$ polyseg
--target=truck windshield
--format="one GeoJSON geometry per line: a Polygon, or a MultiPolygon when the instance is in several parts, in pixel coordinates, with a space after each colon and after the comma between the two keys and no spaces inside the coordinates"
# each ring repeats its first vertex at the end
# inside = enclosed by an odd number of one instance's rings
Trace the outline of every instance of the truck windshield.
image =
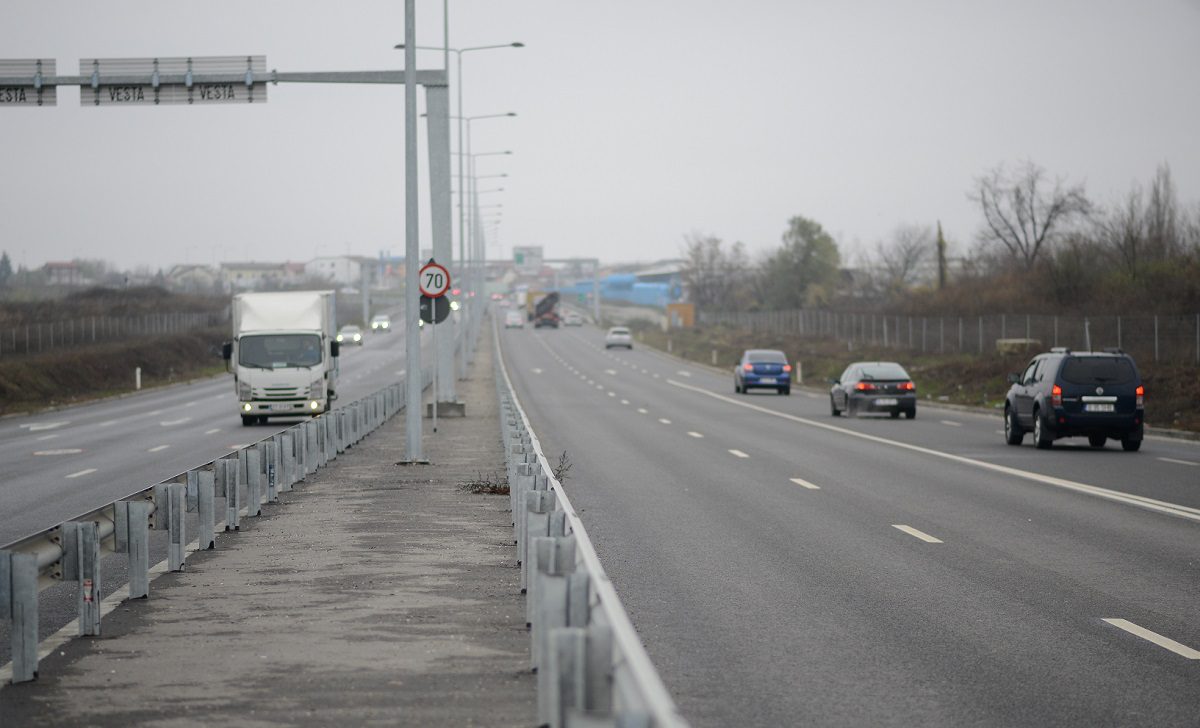
{"type": "Polygon", "coordinates": [[[240,339],[238,363],[243,366],[272,369],[286,367],[311,367],[322,362],[320,339],[317,335],[307,334],[271,334],[245,336],[240,339]]]}

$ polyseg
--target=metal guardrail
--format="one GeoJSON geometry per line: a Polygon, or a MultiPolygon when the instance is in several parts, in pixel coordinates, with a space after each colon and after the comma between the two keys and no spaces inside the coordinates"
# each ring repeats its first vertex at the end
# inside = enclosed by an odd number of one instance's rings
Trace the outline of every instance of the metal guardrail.
{"type": "Polygon", "coordinates": [[[493,318],[493,334],[501,424],[522,589],[527,595],[527,623],[531,631],[531,663],[537,674],[537,724],[553,726],[687,726],[646,652],[566,493],[549,464],[514,391],[500,350],[499,335],[493,318]]]}
{"type": "MultiPolygon", "coordinates": [[[[246,447],[131,494],[112,503],[0,548],[0,618],[11,623],[11,680],[15,683],[36,679],[38,667],[38,593],[61,580],[79,582],[79,635],[100,635],[101,623],[101,552],[110,551],[128,556],[129,599],[149,596],[149,530],[167,531],[167,570],[182,571],[187,557],[189,514],[195,513],[195,550],[215,549],[217,529],[239,530],[241,518],[259,516],[262,504],[277,502],[279,492],[287,492],[405,408],[405,388],[401,381],[349,404],[283,430],[246,447]],[[217,523],[216,499],[224,499],[224,520],[217,523]]],[[[422,369],[422,382],[431,382],[430,367],[422,369]]]]}

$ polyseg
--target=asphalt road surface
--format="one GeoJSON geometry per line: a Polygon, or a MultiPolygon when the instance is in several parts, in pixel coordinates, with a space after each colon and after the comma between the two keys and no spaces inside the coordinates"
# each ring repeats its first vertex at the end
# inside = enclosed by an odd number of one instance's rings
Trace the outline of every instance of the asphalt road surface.
{"type": "Polygon", "coordinates": [[[1004,445],[1001,416],[919,407],[917,419],[833,418],[824,392],[794,389],[792,395],[734,394],[732,378],[643,349],[605,351],[602,331],[585,329],[504,330],[501,343],[510,374],[548,457],[566,452],[570,467],[565,484],[648,650],[686,717],[697,725],[1117,725],[1196,726],[1200,701],[1200,445],[1190,442],[1148,438],[1139,453],[1124,453],[1117,442],[1095,451],[1082,440],[1058,441],[1050,451],[1004,445]]]}

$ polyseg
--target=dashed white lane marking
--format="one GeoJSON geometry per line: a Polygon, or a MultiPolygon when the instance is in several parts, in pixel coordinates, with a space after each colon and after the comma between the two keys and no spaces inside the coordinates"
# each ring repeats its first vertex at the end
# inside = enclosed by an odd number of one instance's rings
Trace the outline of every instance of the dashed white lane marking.
{"type": "Polygon", "coordinates": [[[1102,618],[1107,623],[1150,642],[1190,660],[1200,659],[1200,651],[1192,648],[1121,618],[1102,618]]]}
{"type": "Polygon", "coordinates": [[[165,421],[160,422],[160,426],[166,427],[173,426],[185,423],[191,421],[191,417],[186,417],[181,419],[165,421]]]}
{"type": "Polygon", "coordinates": [[[610,391],[606,394],[610,397],[614,397],[616,396],[615,392],[611,391],[610,391]]]}
{"type": "Polygon", "coordinates": [[[694,438],[700,439],[705,436],[701,433],[693,431],[688,431],[687,434],[694,438]]]}
{"type": "Polygon", "coordinates": [[[169,448],[169,445],[160,445],[149,449],[147,452],[158,452],[169,448]]]}
{"type": "Polygon", "coordinates": [[[653,373],[653,378],[657,378],[656,379],[660,378],[660,375],[656,373],[654,375],[653,373]]]}
{"type": "Polygon", "coordinates": [[[55,429],[71,423],[68,421],[61,421],[55,422],[29,424],[23,424],[18,427],[22,429],[28,429],[29,432],[34,432],[55,429]]]}
{"type": "Polygon", "coordinates": [[[749,458],[748,454],[742,451],[735,449],[729,449],[728,452],[736,457],[741,458],[749,458]]]}
{"type": "Polygon", "coordinates": [[[587,383],[590,385],[591,385],[595,384],[594,380],[590,379],[587,379],[587,383]]]}
{"type": "Polygon", "coordinates": [[[680,370],[676,372],[681,376],[690,377],[691,373],[687,371],[683,370],[680,370]]]}
{"type": "Polygon", "coordinates": [[[958,422],[946,420],[941,420],[940,423],[948,426],[957,427],[961,427],[962,424],[958,422]]]}
{"type": "Polygon", "coordinates": [[[648,370],[644,369],[639,370],[644,374],[648,374],[649,373],[648,370]]]}
{"type": "Polygon", "coordinates": [[[626,399],[621,399],[620,402],[623,405],[628,405],[629,403],[630,402],[626,399]]]}
{"type": "Polygon", "coordinates": [[[893,524],[893,527],[901,531],[928,543],[944,543],[941,540],[921,531],[906,525],[897,524],[893,524]]]}
{"type": "Polygon", "coordinates": [[[219,428],[213,428],[204,432],[205,435],[214,434],[219,432],[222,430],[219,428]]]}
{"type": "Polygon", "coordinates": [[[678,381],[668,380],[671,385],[737,406],[757,411],[761,413],[846,436],[886,445],[1001,474],[1077,492],[1190,520],[1200,522],[1200,509],[1166,502],[1069,480],[966,457],[861,432],[815,420],[796,416],[745,402],[678,381]]]}
{"type": "Polygon", "coordinates": [[[78,454],[83,452],[83,450],[78,448],[63,448],[59,449],[35,451],[32,455],[39,456],[50,456],[65,455],[78,454]]]}
{"type": "Polygon", "coordinates": [[[190,401],[185,403],[183,406],[186,407],[192,407],[196,405],[198,403],[195,401],[190,401]]]}
{"type": "Polygon", "coordinates": [[[544,371],[540,368],[534,368],[530,371],[535,374],[540,374],[544,371]]]}
{"type": "Polygon", "coordinates": [[[98,427],[106,427],[111,426],[117,424],[120,420],[111,420],[98,423],[98,427]]]}
{"type": "Polygon", "coordinates": [[[605,387],[601,384],[596,384],[595,387],[599,390],[603,390],[604,388],[605,387]]]}
{"type": "Polygon", "coordinates": [[[37,438],[36,437],[36,441],[44,441],[57,438],[59,436],[56,434],[50,434],[48,435],[41,436],[37,438]]]}
{"type": "Polygon", "coordinates": [[[812,483],[802,479],[798,478],[790,478],[789,480],[795,484],[799,485],[807,489],[815,490],[819,490],[820,487],[812,483]]]}
{"type": "Polygon", "coordinates": [[[69,479],[73,479],[96,472],[98,471],[94,468],[89,468],[64,476],[69,479]]]}
{"type": "Polygon", "coordinates": [[[145,415],[147,416],[156,416],[162,414],[163,410],[159,409],[161,410],[155,410],[150,412],[145,415]]]}
{"type": "Polygon", "coordinates": [[[659,418],[658,421],[662,424],[666,425],[670,425],[671,424],[671,420],[664,418],[659,418]]]}
{"type": "Polygon", "coordinates": [[[648,410],[644,408],[637,408],[637,412],[643,414],[647,414],[648,410]]]}
{"type": "Polygon", "coordinates": [[[618,371],[611,369],[608,369],[604,370],[606,374],[612,375],[616,375],[618,371]]]}
{"type": "Polygon", "coordinates": [[[1164,462],[1189,466],[1200,466],[1200,463],[1190,461],[1164,457],[1158,457],[1157,459],[1164,462]]]}

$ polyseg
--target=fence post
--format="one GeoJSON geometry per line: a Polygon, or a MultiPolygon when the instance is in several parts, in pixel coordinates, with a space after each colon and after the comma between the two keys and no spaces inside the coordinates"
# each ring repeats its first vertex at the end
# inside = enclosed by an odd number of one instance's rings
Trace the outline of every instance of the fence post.
{"type": "Polygon", "coordinates": [[[983,353],[983,317],[979,315],[978,320],[978,353],[981,357],[983,353]]]}
{"type": "Polygon", "coordinates": [[[939,316],[939,354],[944,354],[944,317],[939,316]]]}
{"type": "Polygon", "coordinates": [[[1154,315],[1154,361],[1159,362],[1159,332],[1158,315],[1154,315]]]}

